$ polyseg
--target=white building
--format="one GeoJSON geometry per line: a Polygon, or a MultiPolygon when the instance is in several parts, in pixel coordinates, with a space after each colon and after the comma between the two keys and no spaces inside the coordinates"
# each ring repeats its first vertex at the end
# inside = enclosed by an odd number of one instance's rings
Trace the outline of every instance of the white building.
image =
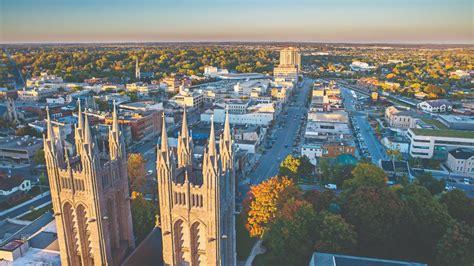
{"type": "Polygon", "coordinates": [[[245,101],[232,99],[224,102],[216,103],[213,110],[210,109],[201,114],[201,121],[210,122],[212,116],[214,116],[214,121],[218,123],[224,123],[226,109],[229,113],[229,120],[231,124],[244,125],[252,125],[269,126],[274,119],[276,110],[274,103],[257,103],[254,101],[245,101]]]}
{"type": "Polygon", "coordinates": [[[396,106],[390,106],[386,108],[385,113],[385,119],[390,127],[395,128],[399,128],[404,129],[413,128],[417,125],[416,124],[415,112],[414,112],[408,108],[404,107],[396,106]]]}
{"type": "Polygon", "coordinates": [[[453,150],[452,150],[448,153],[447,164],[448,166],[453,172],[463,174],[470,174],[474,176],[474,150],[472,149],[468,149],[461,148],[453,150]]]}
{"type": "Polygon", "coordinates": [[[8,196],[14,193],[19,192],[26,192],[30,190],[31,188],[31,181],[19,176],[15,176],[9,177],[5,175],[1,175],[3,176],[0,176],[0,196],[8,196]]]}
{"type": "Polygon", "coordinates": [[[369,71],[375,69],[375,67],[373,66],[369,66],[369,64],[364,62],[357,61],[353,61],[350,65],[350,68],[354,71],[358,72],[362,72],[369,71]]]}
{"type": "Polygon", "coordinates": [[[441,160],[445,160],[449,151],[459,148],[474,148],[474,131],[451,130],[431,129],[412,128],[408,130],[407,135],[410,140],[410,156],[414,158],[420,158],[441,160]]]}
{"type": "Polygon", "coordinates": [[[57,91],[57,89],[55,88],[41,87],[36,87],[32,89],[26,89],[20,90],[16,93],[18,93],[18,97],[20,100],[29,101],[39,101],[46,98],[53,96],[57,91]]]}
{"type": "Polygon", "coordinates": [[[251,80],[243,82],[237,82],[234,86],[234,93],[238,95],[246,95],[248,96],[255,92],[259,95],[265,94],[266,93],[268,88],[271,81],[268,79],[265,79],[261,80],[251,80]]]}
{"type": "Polygon", "coordinates": [[[180,93],[172,97],[171,102],[174,102],[180,106],[193,107],[199,108],[203,106],[204,102],[204,98],[203,94],[196,91],[192,92],[182,91],[180,93]]]}
{"type": "Polygon", "coordinates": [[[298,73],[299,75],[298,69],[297,67],[287,66],[279,66],[274,68],[274,72],[273,74],[275,79],[280,79],[289,80],[295,82],[298,80],[298,73]]]}
{"type": "Polygon", "coordinates": [[[317,164],[317,158],[319,158],[323,156],[323,148],[321,144],[319,143],[315,143],[307,142],[302,145],[301,152],[301,156],[305,156],[309,159],[312,164],[316,166],[317,164]]]}
{"type": "Polygon", "coordinates": [[[204,69],[204,76],[213,78],[218,76],[220,75],[224,75],[229,74],[228,70],[226,69],[220,69],[216,67],[212,66],[206,66],[204,69]]]}
{"type": "Polygon", "coordinates": [[[445,112],[449,112],[452,111],[453,106],[452,105],[448,100],[444,99],[439,99],[441,100],[431,100],[422,102],[418,104],[417,105],[418,109],[420,109],[426,112],[433,113],[445,112]]]}

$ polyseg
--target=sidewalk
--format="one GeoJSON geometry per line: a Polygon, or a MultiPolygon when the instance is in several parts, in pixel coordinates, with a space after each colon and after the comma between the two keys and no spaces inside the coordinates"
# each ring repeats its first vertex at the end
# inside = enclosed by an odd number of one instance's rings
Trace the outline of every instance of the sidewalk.
{"type": "Polygon", "coordinates": [[[257,255],[262,254],[266,251],[262,244],[263,241],[259,239],[259,240],[256,241],[252,249],[250,254],[245,263],[245,266],[252,266],[253,261],[257,255]]]}
{"type": "Polygon", "coordinates": [[[0,212],[0,216],[2,216],[6,214],[24,206],[30,204],[30,203],[35,201],[46,196],[50,195],[50,191],[46,191],[48,192],[44,192],[41,196],[41,194],[36,196],[33,198],[20,204],[6,210],[0,212]]]}

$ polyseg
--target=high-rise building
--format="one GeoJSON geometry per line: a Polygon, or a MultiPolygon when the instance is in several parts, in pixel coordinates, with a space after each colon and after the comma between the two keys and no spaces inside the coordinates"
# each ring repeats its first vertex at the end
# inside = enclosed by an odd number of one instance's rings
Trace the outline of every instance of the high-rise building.
{"type": "Polygon", "coordinates": [[[279,67],[295,67],[299,69],[297,70],[300,70],[301,64],[301,55],[296,48],[292,47],[290,47],[284,49],[280,51],[280,62],[279,67]]]}
{"type": "Polygon", "coordinates": [[[109,152],[100,152],[92,135],[87,116],[83,118],[79,101],[78,122],[75,132],[76,155],[70,156],[64,148],[60,134],[55,135],[53,129],[48,109],[47,114],[47,135],[44,139],[44,149],[56,225],[62,265],[119,265],[134,246],[134,240],[130,208],[127,169],[127,160],[124,143],[120,132],[115,107],[113,123],[109,132],[109,152]]]}
{"type": "Polygon", "coordinates": [[[138,81],[139,79],[140,81],[141,75],[140,69],[138,55],[136,58],[135,76],[135,77],[138,81]]]}
{"type": "Polygon", "coordinates": [[[289,47],[284,49],[280,51],[280,64],[274,68],[274,78],[279,79],[289,80],[294,82],[298,80],[298,77],[301,66],[301,56],[297,49],[293,47],[289,47]]]}
{"type": "Polygon", "coordinates": [[[198,164],[193,157],[193,142],[188,130],[185,111],[183,116],[182,129],[178,137],[178,144],[176,153],[168,146],[165,122],[163,121],[161,144],[157,152],[157,174],[159,201],[163,247],[163,260],[165,265],[236,265],[235,222],[235,185],[234,154],[228,115],[225,120],[224,131],[217,146],[216,143],[214,125],[211,121],[211,129],[208,145],[202,157],[202,164],[198,164]]]}

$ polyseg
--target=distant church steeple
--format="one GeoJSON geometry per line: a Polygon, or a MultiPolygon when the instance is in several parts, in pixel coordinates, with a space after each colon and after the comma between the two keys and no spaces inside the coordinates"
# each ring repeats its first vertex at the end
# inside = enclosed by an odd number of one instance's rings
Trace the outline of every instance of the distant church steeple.
{"type": "Polygon", "coordinates": [[[139,59],[137,55],[136,59],[135,76],[137,80],[139,80],[141,75],[139,63],[139,59]]]}

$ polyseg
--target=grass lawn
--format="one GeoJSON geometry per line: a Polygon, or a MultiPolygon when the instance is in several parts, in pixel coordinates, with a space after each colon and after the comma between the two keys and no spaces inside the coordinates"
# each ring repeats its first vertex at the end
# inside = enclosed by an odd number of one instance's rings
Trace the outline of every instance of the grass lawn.
{"type": "Polygon", "coordinates": [[[250,237],[248,232],[245,227],[245,217],[242,213],[236,217],[236,227],[237,255],[237,260],[241,261],[245,261],[250,253],[251,250],[253,246],[256,241],[256,239],[250,237]]]}
{"type": "Polygon", "coordinates": [[[425,122],[425,123],[430,124],[435,126],[439,129],[447,129],[447,128],[444,124],[439,121],[435,119],[423,119],[421,120],[425,122]]]}
{"type": "Polygon", "coordinates": [[[32,221],[36,219],[45,213],[52,210],[52,204],[49,204],[45,206],[35,210],[18,218],[19,220],[23,220],[32,221]]]}

